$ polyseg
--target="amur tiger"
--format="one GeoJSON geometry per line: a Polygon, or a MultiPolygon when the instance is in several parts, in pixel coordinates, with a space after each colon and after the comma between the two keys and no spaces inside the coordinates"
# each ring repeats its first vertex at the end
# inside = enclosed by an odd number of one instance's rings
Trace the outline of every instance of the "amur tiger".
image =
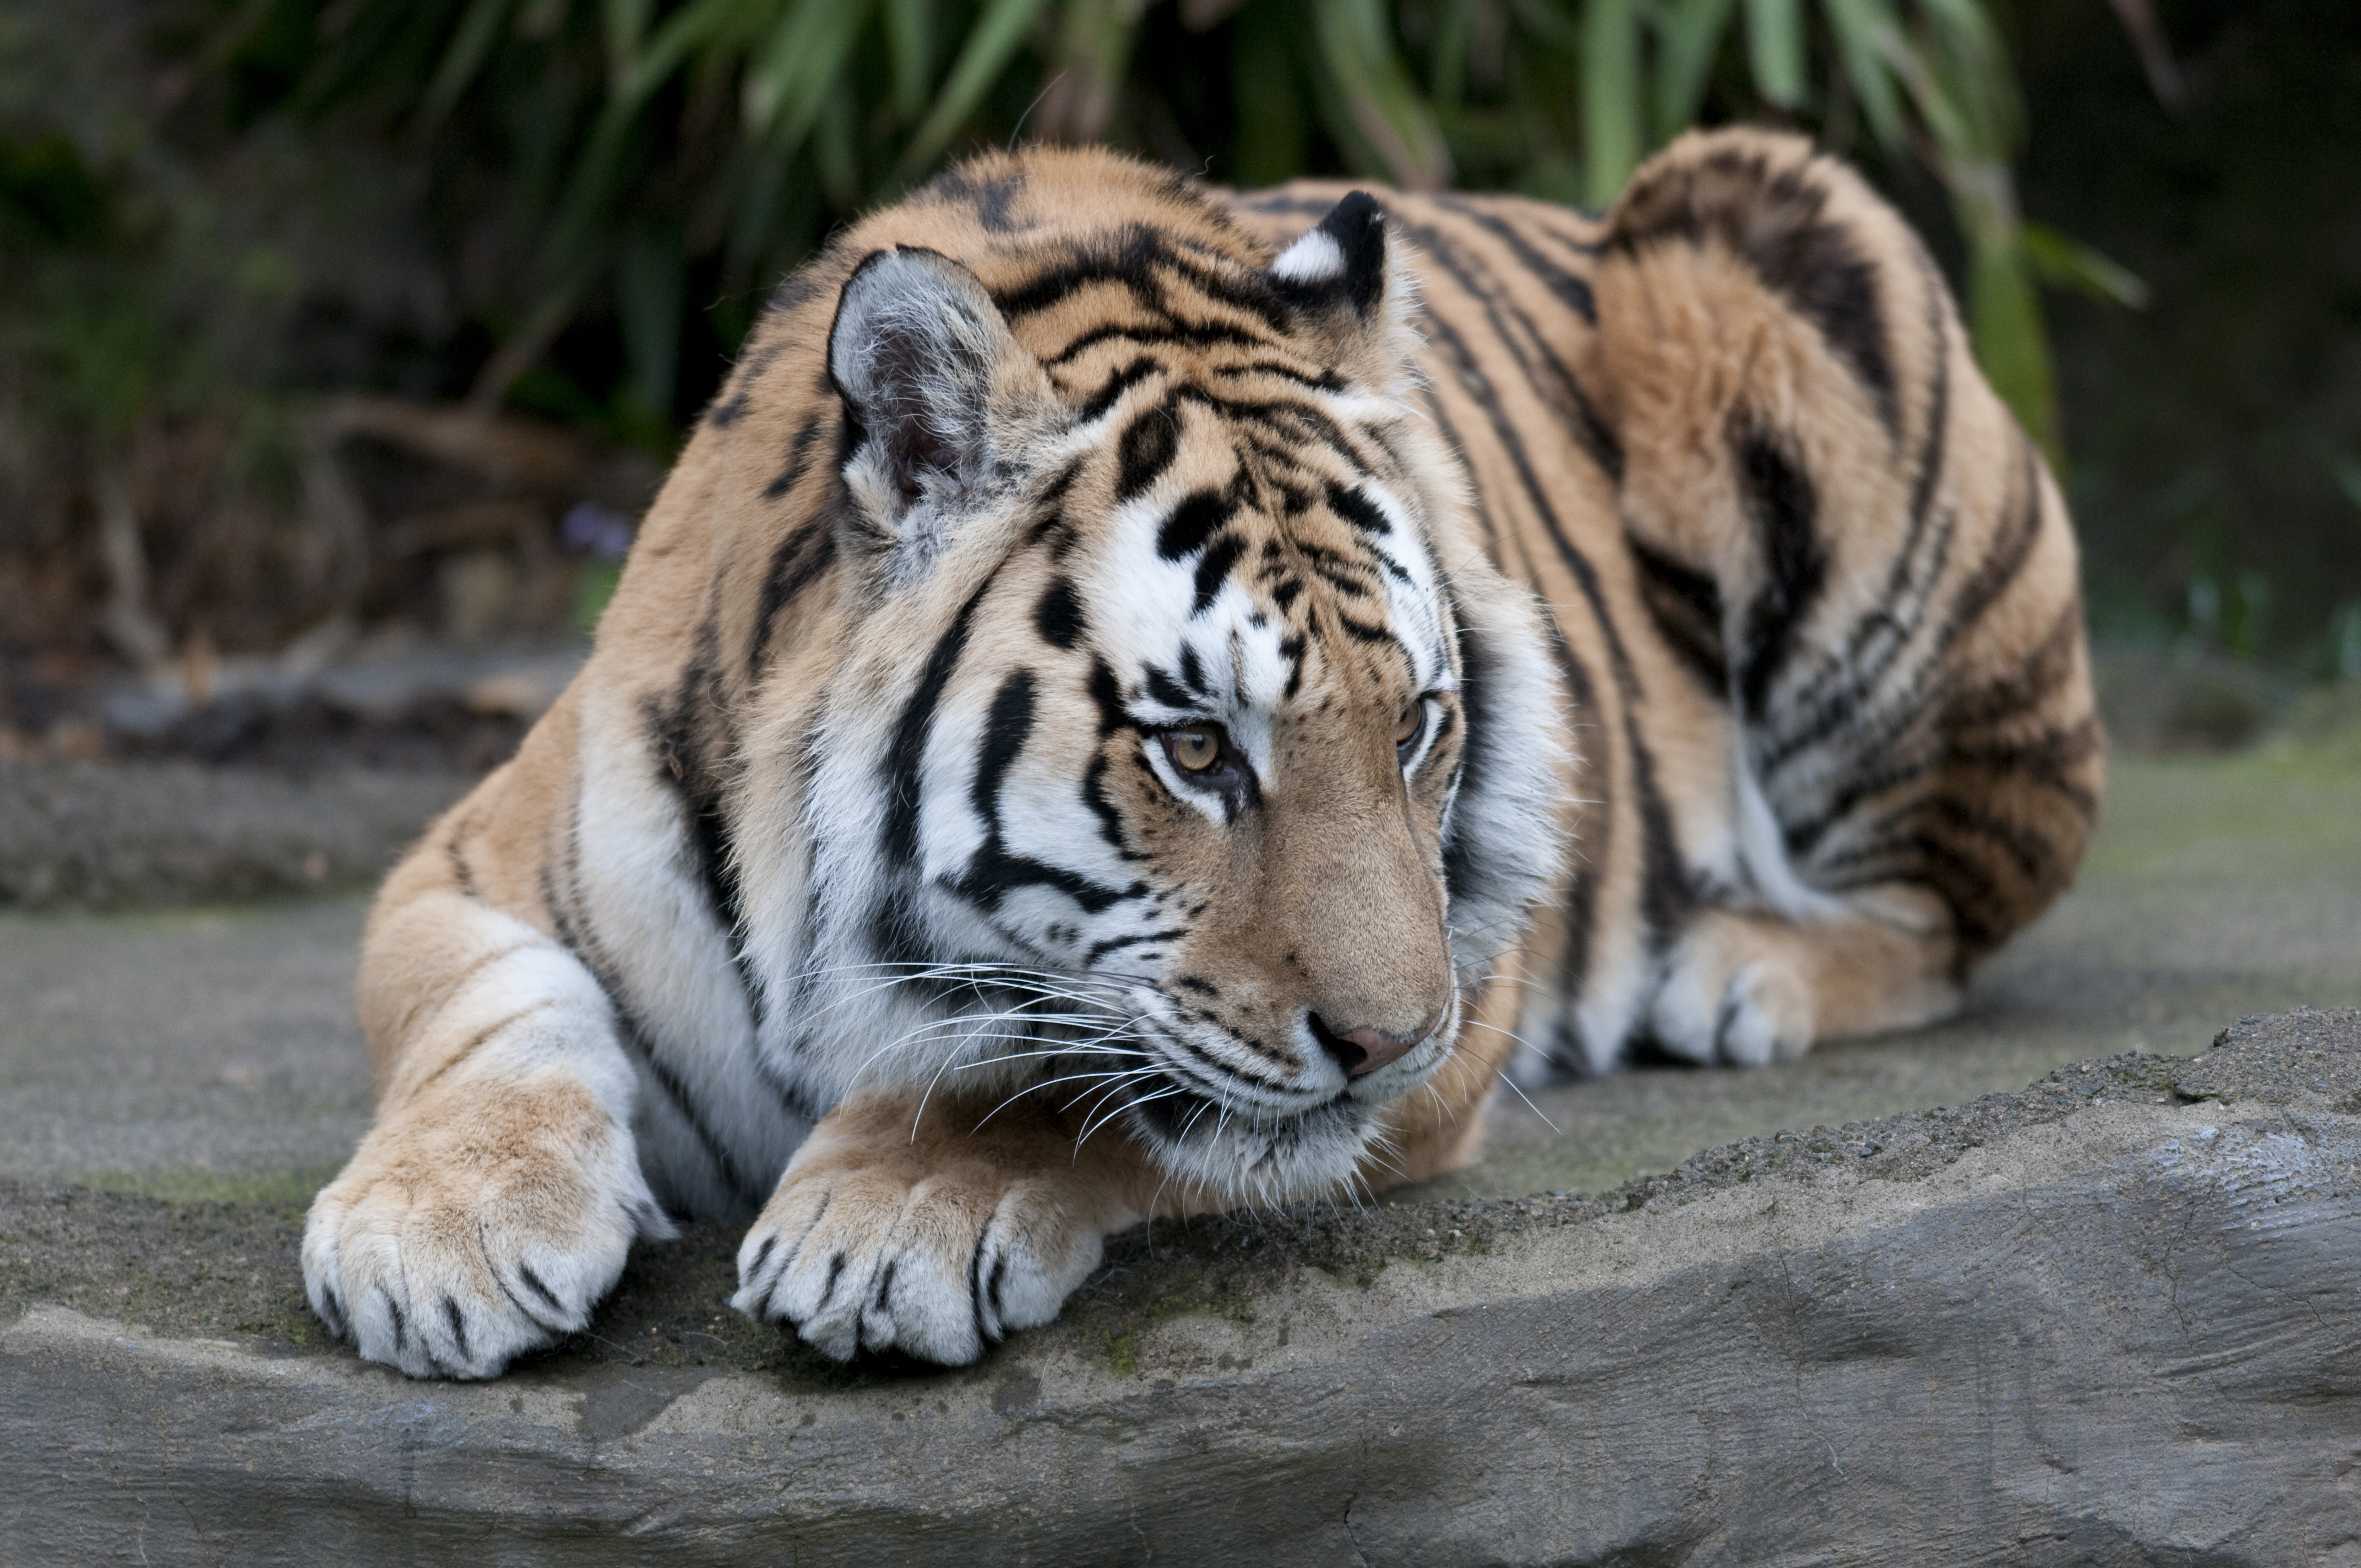
{"type": "Polygon", "coordinates": [[[1758,1063],[1944,1014],[1972,967],[2066,884],[2095,818],[2102,778],[2069,521],[2051,475],[1982,378],[1927,252],[1858,177],[1792,137],[1737,131],[1686,136],[1646,165],[1603,219],[1516,197],[1378,193],[1314,184],[1235,196],[1104,151],[1038,149],[980,157],[846,232],[785,283],[647,517],[585,670],[509,762],[440,820],[386,882],[367,930],[358,1003],[379,1077],[376,1124],[312,1208],[302,1255],[311,1303],[363,1355],[415,1375],[481,1377],[586,1324],[633,1243],[687,1215],[749,1217],[733,1304],[840,1357],[886,1350],[954,1365],[1057,1314],[1113,1231],[1146,1218],[1357,1193],[1465,1164],[1500,1076],[1609,1070],[1637,1046],[1700,1062],[1758,1063]]]}

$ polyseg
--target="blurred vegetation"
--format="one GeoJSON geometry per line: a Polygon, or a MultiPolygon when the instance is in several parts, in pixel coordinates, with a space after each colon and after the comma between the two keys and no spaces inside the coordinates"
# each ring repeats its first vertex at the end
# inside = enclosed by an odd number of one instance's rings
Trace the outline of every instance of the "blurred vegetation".
{"type": "MultiPolygon", "coordinates": [[[[661,463],[711,389],[774,283],[835,226],[970,147],[1027,138],[1108,141],[1239,186],[1340,171],[1410,186],[1507,188],[1594,206],[1610,199],[1640,158],[1691,123],[1790,123],[1863,162],[1927,228],[1962,291],[1980,359],[2031,431],[2059,452],[2091,533],[2107,626],[2361,669],[2361,543],[2282,557],[2251,547],[2253,508],[2288,461],[2342,496],[2361,535],[2361,400],[2269,431],[2278,383],[2235,328],[2202,330],[2257,390],[2250,423],[2228,431],[2196,407],[2158,410],[2196,351],[2168,311],[2225,280],[2190,276],[2191,224],[2257,217],[2216,156],[2225,137],[2254,152],[2274,134],[2326,148],[2332,133],[2302,119],[2350,90],[2361,49],[2326,0],[2209,6],[2131,0],[0,0],[0,648],[60,640],[40,605],[85,605],[82,633],[132,656],[203,633],[229,646],[272,647],[330,617],[398,609],[370,530],[323,456],[322,399],[352,389],[539,416],[661,463]],[[2314,98],[2270,103],[2276,71],[2302,77],[2314,98]],[[2071,326],[2054,356],[2046,319],[2071,326]]],[[[2293,355],[2356,338],[2349,323],[2299,322],[2259,240],[2235,280],[2293,355]]],[[[2296,204],[2320,221],[2323,286],[2353,288],[2351,174],[2296,204]]],[[[573,588],[543,594],[560,620],[608,571],[591,564],[573,588]]]]}
{"type": "Polygon", "coordinates": [[[2096,5],[2029,5],[2011,35],[2033,126],[2019,175],[2027,210],[2058,215],[2148,283],[2153,302],[2141,313],[2105,309],[2070,294],[2051,299],[2063,423],[2094,627],[2107,637],[2268,659],[2306,674],[2361,679],[2361,8],[2343,0],[2185,0],[2159,7],[2176,60],[2177,104],[2161,114],[2151,84],[2096,5]]]}

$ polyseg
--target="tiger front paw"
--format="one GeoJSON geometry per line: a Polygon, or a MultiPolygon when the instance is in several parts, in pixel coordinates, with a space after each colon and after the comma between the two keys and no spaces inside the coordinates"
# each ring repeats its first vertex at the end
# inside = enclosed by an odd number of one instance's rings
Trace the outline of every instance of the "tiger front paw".
{"type": "Polygon", "coordinates": [[[415,1113],[373,1130],[343,1173],[313,1200],[307,1223],[302,1259],[310,1303],[333,1332],[354,1343],[362,1356],[417,1377],[485,1378],[497,1376],[511,1359],[588,1326],[593,1307],[618,1280],[633,1238],[675,1234],[645,1185],[630,1135],[582,1095],[582,1103],[544,1105],[545,1115],[525,1121],[515,1100],[436,1119],[415,1113]]]}
{"type": "Polygon", "coordinates": [[[878,1095],[847,1102],[815,1129],[741,1245],[735,1309],[754,1319],[792,1324],[811,1344],[836,1360],[884,1350],[946,1365],[971,1364],[1011,1332],[1047,1323],[1099,1262],[1105,1232],[1134,1218],[1115,1204],[1096,1160],[1074,1161],[1072,1146],[1053,1129],[986,1125],[979,1131],[953,1110],[931,1115],[914,1137],[915,1115],[904,1099],[878,1095]]]}

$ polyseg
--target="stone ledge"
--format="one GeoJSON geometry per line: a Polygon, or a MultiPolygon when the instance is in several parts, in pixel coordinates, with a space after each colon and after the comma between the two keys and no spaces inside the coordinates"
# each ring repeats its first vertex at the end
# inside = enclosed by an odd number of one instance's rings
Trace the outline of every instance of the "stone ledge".
{"type": "Polygon", "coordinates": [[[1061,1321],[965,1372],[833,1366],[724,1312],[730,1236],[711,1227],[642,1255],[590,1334],[489,1386],[414,1384],[324,1344],[300,1307],[291,1207],[187,1204],[22,1185],[0,1190],[0,1530],[16,1561],[495,1562],[1096,1563],[1100,1562],[2294,1563],[2361,1549],[2361,1499],[2345,1485],[2361,1443],[2361,1012],[2246,1020],[2201,1058],[2111,1058],[1967,1107],[1733,1145],[1607,1197],[1295,1212],[1126,1236],[1061,1321]]]}
{"type": "Polygon", "coordinates": [[[112,907],[284,895],[367,883],[382,875],[434,817],[466,792],[468,781],[441,774],[338,771],[303,778],[168,762],[0,762],[0,907],[112,907]]]}

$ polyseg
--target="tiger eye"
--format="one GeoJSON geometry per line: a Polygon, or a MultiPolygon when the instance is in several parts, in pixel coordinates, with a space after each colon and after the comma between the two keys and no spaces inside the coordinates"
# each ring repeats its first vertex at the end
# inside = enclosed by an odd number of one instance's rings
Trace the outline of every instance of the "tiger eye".
{"type": "Polygon", "coordinates": [[[1179,766],[1191,773],[1202,773],[1213,767],[1219,759],[1221,750],[1218,739],[1212,731],[1203,729],[1187,729],[1171,732],[1167,740],[1170,754],[1179,766]]]}
{"type": "Polygon", "coordinates": [[[1398,718],[1395,732],[1395,740],[1398,747],[1406,746],[1417,736],[1423,724],[1424,707],[1423,703],[1413,703],[1403,710],[1398,718]]]}

